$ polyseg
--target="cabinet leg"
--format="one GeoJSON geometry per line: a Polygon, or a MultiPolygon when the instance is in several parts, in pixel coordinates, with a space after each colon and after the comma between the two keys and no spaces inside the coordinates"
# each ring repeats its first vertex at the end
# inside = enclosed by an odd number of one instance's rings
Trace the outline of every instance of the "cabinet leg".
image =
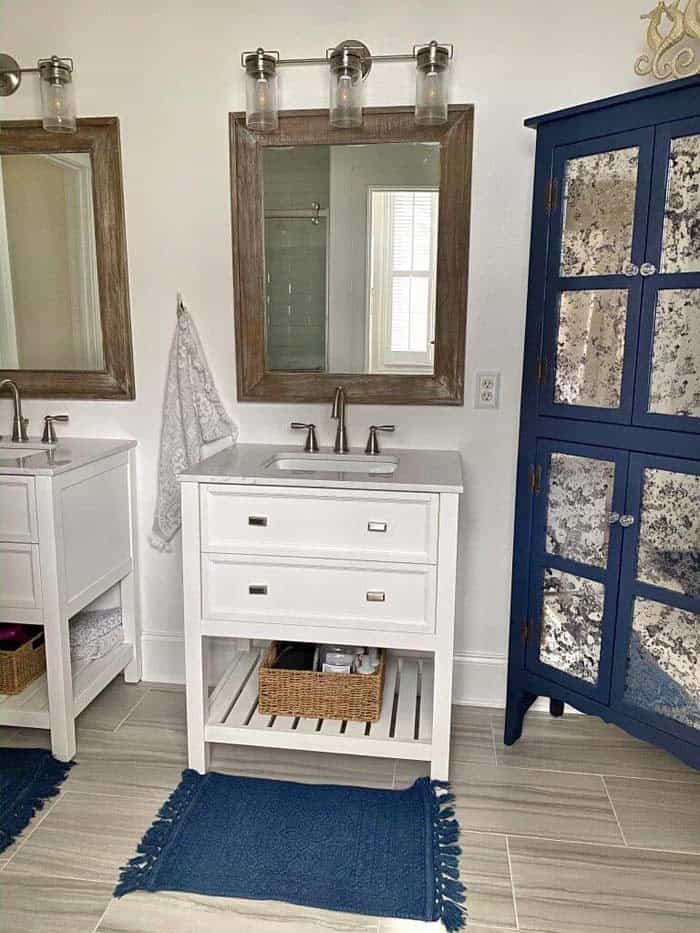
{"type": "Polygon", "coordinates": [[[134,649],[134,657],[124,670],[124,678],[127,683],[138,683],[142,677],[142,668],[141,657],[142,653],[140,631],[137,614],[137,603],[135,589],[135,575],[133,571],[120,581],[120,600],[125,640],[132,644],[134,649]]]}
{"type": "Polygon", "coordinates": [[[550,698],[549,704],[550,714],[553,717],[561,717],[564,712],[564,702],[560,700],[554,698],[550,698]]]}
{"type": "Polygon", "coordinates": [[[53,755],[60,761],[69,761],[74,757],[76,750],[76,739],[74,717],[73,690],[68,631],[69,619],[50,619],[46,618],[44,627],[46,650],[46,660],[47,682],[50,716],[51,746],[53,755]]]}
{"type": "Polygon", "coordinates": [[[435,652],[434,661],[434,679],[432,745],[431,752],[431,780],[448,781],[451,726],[453,666],[451,652],[439,649],[435,652]]]}
{"type": "Polygon", "coordinates": [[[514,689],[509,687],[507,700],[504,735],[504,744],[508,746],[512,745],[521,737],[524,718],[525,714],[537,697],[533,694],[520,688],[514,689]]]}
{"type": "Polygon", "coordinates": [[[201,635],[195,632],[190,634],[186,650],[186,693],[187,715],[188,751],[189,767],[203,774],[207,772],[209,765],[209,754],[204,732],[208,705],[207,688],[208,681],[207,658],[201,635]]]}

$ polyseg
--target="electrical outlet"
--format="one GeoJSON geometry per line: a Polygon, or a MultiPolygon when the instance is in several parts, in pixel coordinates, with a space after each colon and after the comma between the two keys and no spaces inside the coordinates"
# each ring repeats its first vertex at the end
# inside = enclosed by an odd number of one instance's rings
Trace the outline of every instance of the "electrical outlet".
{"type": "Polygon", "coordinates": [[[499,406],[500,374],[497,372],[480,372],[476,374],[475,393],[475,408],[486,409],[497,409],[499,406]]]}

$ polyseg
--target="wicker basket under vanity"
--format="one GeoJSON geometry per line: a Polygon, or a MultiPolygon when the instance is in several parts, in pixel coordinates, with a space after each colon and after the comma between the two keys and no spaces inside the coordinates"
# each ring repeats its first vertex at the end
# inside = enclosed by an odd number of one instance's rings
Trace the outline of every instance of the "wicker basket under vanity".
{"type": "Polygon", "coordinates": [[[0,650],[0,694],[13,695],[19,694],[30,684],[44,673],[46,669],[46,657],[44,635],[42,630],[32,638],[14,650],[0,650]]]}
{"type": "Polygon", "coordinates": [[[280,715],[365,722],[375,722],[380,718],[385,668],[385,654],[381,650],[379,667],[371,674],[345,674],[277,669],[272,666],[278,658],[278,645],[273,641],[259,670],[259,690],[258,711],[265,715],[280,715]]]}

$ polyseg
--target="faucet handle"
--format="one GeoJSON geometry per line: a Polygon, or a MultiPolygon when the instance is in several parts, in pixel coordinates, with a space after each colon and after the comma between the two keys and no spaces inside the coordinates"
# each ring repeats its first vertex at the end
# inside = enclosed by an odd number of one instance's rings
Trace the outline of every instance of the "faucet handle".
{"type": "Polygon", "coordinates": [[[380,450],[377,437],[377,432],[393,432],[397,429],[395,425],[371,425],[369,429],[369,436],[365,450],[365,454],[370,455],[376,455],[380,453],[380,450]]]}
{"type": "Polygon", "coordinates": [[[307,430],[307,435],[304,447],[305,452],[314,453],[320,451],[315,429],[315,424],[311,423],[293,422],[290,424],[291,428],[297,430],[307,430]]]}
{"type": "Polygon", "coordinates": [[[42,443],[55,444],[57,443],[57,437],[53,425],[54,422],[58,422],[65,423],[69,422],[69,415],[65,414],[59,415],[46,415],[44,418],[44,430],[41,439],[42,443]]]}

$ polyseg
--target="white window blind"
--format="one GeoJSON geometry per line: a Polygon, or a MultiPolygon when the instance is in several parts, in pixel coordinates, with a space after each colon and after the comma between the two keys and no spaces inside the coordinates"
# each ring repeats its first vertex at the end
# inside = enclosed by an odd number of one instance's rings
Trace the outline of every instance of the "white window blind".
{"type": "Polygon", "coordinates": [[[436,254],[437,250],[438,190],[414,189],[390,190],[374,189],[370,191],[371,255],[370,322],[371,335],[370,362],[371,371],[405,370],[408,366],[417,371],[432,370],[433,358],[436,254]]]}

